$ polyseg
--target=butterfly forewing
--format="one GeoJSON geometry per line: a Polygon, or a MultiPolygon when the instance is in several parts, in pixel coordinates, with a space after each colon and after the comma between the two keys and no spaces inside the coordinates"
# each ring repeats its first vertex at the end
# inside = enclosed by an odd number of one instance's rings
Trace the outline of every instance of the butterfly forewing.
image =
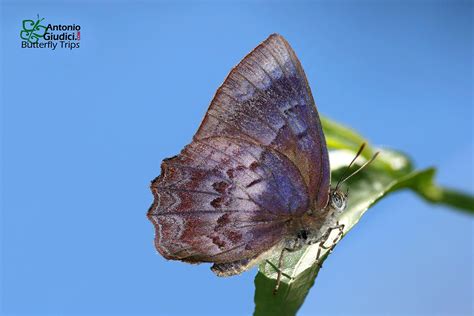
{"type": "Polygon", "coordinates": [[[233,69],[217,92],[194,139],[201,139],[218,136],[225,136],[244,139],[273,148],[286,156],[299,170],[308,188],[311,207],[316,210],[324,209],[328,201],[330,178],[329,161],[324,137],[314,101],[303,70],[295,54],[287,42],[280,35],[272,35],[249,54],[233,69]]]}

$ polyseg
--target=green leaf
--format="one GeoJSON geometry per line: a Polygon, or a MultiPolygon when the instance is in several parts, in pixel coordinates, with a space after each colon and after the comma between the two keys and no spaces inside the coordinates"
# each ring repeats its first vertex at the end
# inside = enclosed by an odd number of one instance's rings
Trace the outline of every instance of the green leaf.
{"type": "MultiPolygon", "coordinates": [[[[347,181],[347,185],[350,189],[347,209],[340,217],[340,223],[345,224],[344,237],[368,209],[383,197],[394,191],[407,188],[414,191],[427,201],[434,203],[442,203],[459,209],[470,214],[474,214],[474,197],[465,194],[438,186],[434,183],[435,168],[415,171],[411,162],[407,156],[396,151],[385,149],[376,149],[381,152],[375,162],[358,174],[347,181]]],[[[291,253],[286,252],[283,262],[282,269],[283,274],[279,291],[276,295],[271,294],[276,284],[278,253],[260,264],[258,273],[255,279],[255,316],[268,315],[294,315],[300,307],[313,284],[322,264],[329,254],[327,250],[322,249],[322,256],[318,263],[316,257],[320,245],[316,244],[291,253]]],[[[339,179],[345,167],[351,160],[362,143],[367,141],[361,136],[348,128],[323,117],[322,122],[330,154],[332,180],[339,179]]],[[[371,157],[376,150],[368,145],[358,161],[359,165],[371,157]]],[[[333,241],[337,236],[337,232],[333,233],[325,246],[331,246],[333,241]]]]}

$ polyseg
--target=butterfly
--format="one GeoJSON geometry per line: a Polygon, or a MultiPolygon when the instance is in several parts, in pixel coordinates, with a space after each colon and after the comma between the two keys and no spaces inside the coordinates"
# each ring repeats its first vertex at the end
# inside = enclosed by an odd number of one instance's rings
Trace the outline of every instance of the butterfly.
{"type": "MultiPolygon", "coordinates": [[[[273,34],[252,51],[232,70],[217,91],[202,122],[191,143],[184,148],[179,155],[163,160],[160,175],[150,183],[154,201],[147,214],[155,229],[155,246],[159,253],[167,259],[196,263],[213,262],[211,269],[217,276],[229,276],[239,274],[268,257],[275,251],[281,251],[278,268],[280,270],[284,253],[297,250],[306,245],[325,242],[332,230],[339,230],[341,236],[345,227],[336,220],[347,205],[347,193],[339,189],[340,181],[335,188],[330,188],[330,169],[328,152],[321,124],[306,76],[294,51],[281,35],[273,34]]],[[[279,270],[275,291],[280,283],[281,274],[279,270]]]]}

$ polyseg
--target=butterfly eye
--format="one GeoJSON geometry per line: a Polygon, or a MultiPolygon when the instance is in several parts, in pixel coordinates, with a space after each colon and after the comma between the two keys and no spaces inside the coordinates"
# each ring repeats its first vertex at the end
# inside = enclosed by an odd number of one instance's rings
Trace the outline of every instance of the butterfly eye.
{"type": "Polygon", "coordinates": [[[345,207],[345,201],[343,197],[340,194],[336,193],[335,193],[332,195],[331,202],[333,206],[333,207],[339,210],[343,210],[345,207]]]}

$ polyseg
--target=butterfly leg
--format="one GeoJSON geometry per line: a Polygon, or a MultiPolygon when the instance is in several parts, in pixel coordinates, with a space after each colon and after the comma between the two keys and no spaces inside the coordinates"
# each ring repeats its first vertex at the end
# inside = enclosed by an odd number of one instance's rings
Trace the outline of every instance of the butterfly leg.
{"type": "Polygon", "coordinates": [[[317,261],[319,261],[322,250],[323,249],[327,250],[328,248],[331,253],[335,247],[340,240],[342,239],[345,225],[344,224],[340,224],[337,221],[336,226],[332,227],[329,228],[321,237],[319,241],[320,245],[319,244],[318,252],[316,258],[317,261]],[[335,237],[330,246],[326,246],[325,244],[334,229],[335,230],[339,230],[339,234],[335,237]]]}
{"type": "Polygon", "coordinates": [[[278,274],[277,275],[276,283],[273,293],[275,296],[279,288],[281,281],[281,277],[283,273],[282,268],[285,250],[287,252],[292,252],[298,250],[302,248],[304,244],[304,242],[301,238],[297,237],[296,238],[290,239],[287,240],[284,247],[281,252],[279,257],[278,264],[277,268],[276,269],[278,274]]]}
{"type": "Polygon", "coordinates": [[[343,224],[339,224],[339,222],[337,222],[336,226],[332,227],[329,228],[323,236],[320,242],[322,242],[321,243],[320,247],[324,249],[333,249],[335,245],[339,242],[343,235],[345,225],[343,224]],[[337,230],[335,229],[339,230],[339,231],[338,235],[334,238],[331,245],[329,246],[325,246],[325,244],[333,230],[337,230]]]}
{"type": "Polygon", "coordinates": [[[339,220],[336,227],[334,228],[339,230],[339,231],[338,235],[335,238],[332,242],[333,242],[333,244],[330,249],[330,251],[331,253],[337,244],[342,238],[344,233],[344,229],[345,225],[343,224],[339,224],[339,220]]]}
{"type": "Polygon", "coordinates": [[[282,273],[282,267],[285,249],[286,248],[283,248],[280,254],[278,262],[277,275],[276,283],[274,288],[273,291],[273,295],[276,295],[280,285],[282,273]]]}
{"type": "MultiPolygon", "coordinates": [[[[319,245],[318,250],[316,257],[316,260],[319,264],[320,258],[320,254],[321,256],[322,249],[328,249],[326,248],[325,248],[324,244],[327,240],[329,237],[331,230],[329,229],[326,233],[322,235],[319,241],[319,245]]],[[[321,263],[320,266],[321,267],[322,267],[321,263]]]]}

